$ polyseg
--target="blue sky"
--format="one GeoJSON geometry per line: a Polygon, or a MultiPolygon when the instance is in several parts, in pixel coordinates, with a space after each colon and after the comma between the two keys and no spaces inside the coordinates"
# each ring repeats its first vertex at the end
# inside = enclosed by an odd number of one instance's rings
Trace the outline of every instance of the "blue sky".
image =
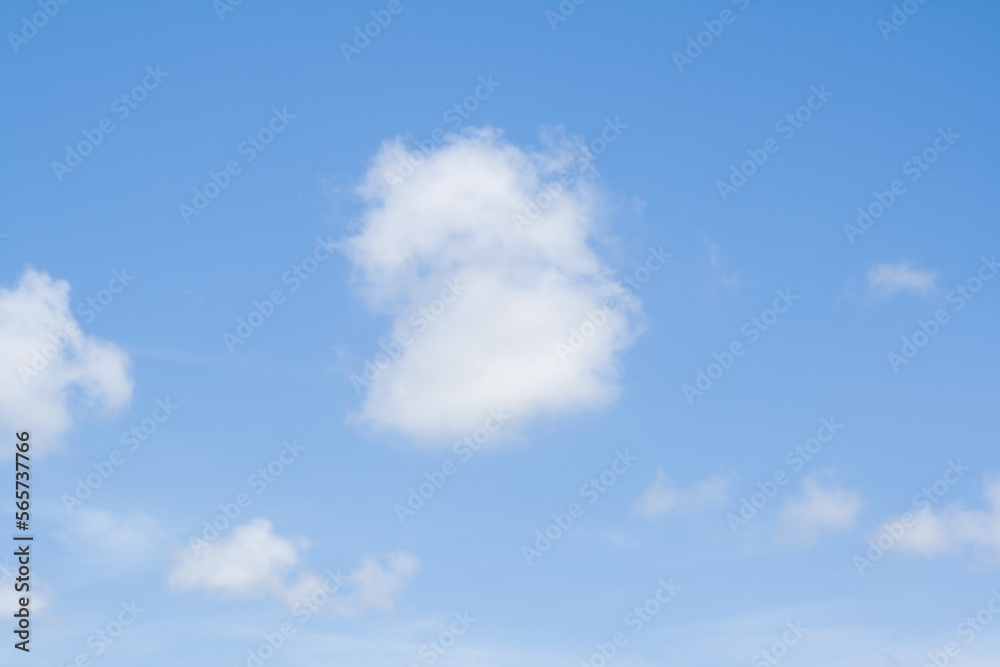
{"type": "MultiPolygon", "coordinates": [[[[32,434],[32,652],[0,646],[3,664],[50,665],[593,665],[807,666],[994,665],[1000,655],[1000,594],[1000,465],[996,457],[1000,234],[996,233],[1000,9],[987,2],[732,2],[262,3],[17,2],[4,3],[0,248],[0,423],[32,434]]],[[[5,614],[15,609],[10,555],[1,572],[5,614]]],[[[2,504],[13,530],[14,498],[2,504]]]]}

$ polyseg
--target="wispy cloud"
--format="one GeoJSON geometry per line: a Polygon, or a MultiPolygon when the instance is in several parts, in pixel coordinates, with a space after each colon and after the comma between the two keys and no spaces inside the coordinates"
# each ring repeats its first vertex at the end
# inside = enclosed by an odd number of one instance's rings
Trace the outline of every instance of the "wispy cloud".
{"type": "MultiPolygon", "coordinates": [[[[195,550],[186,548],[179,552],[167,581],[174,590],[197,590],[238,598],[256,598],[270,595],[291,606],[308,599],[312,593],[324,587],[324,578],[314,573],[302,570],[300,552],[309,546],[303,539],[293,540],[274,534],[272,522],[258,518],[235,527],[223,538],[195,550]]],[[[359,567],[345,575],[335,577],[336,595],[324,606],[343,616],[352,616],[370,609],[386,612],[393,610],[396,599],[409,584],[420,564],[411,552],[401,551],[388,554],[384,566],[373,556],[364,556],[359,567]]]]}
{"type": "MultiPolygon", "coordinates": [[[[898,543],[899,549],[930,557],[945,554],[957,554],[968,548],[978,549],[983,555],[1000,562],[1000,477],[986,478],[982,495],[987,503],[984,509],[967,509],[960,503],[953,503],[941,509],[926,508],[915,515],[915,525],[908,528],[898,543]]],[[[899,517],[889,519],[885,523],[900,523],[899,517]]]]}
{"type": "Polygon", "coordinates": [[[812,541],[822,533],[829,531],[846,531],[854,527],[861,504],[860,495],[856,492],[835,487],[828,480],[821,481],[821,475],[811,475],[803,480],[800,497],[787,501],[780,512],[778,520],[780,537],[797,541],[812,541]]]}
{"type": "Polygon", "coordinates": [[[108,511],[85,508],[77,508],[69,519],[69,539],[81,541],[88,551],[99,555],[102,560],[123,563],[135,562],[143,559],[158,549],[162,544],[166,534],[155,519],[143,513],[115,514],[108,511]]]}
{"type": "Polygon", "coordinates": [[[733,290],[739,286],[740,282],[740,275],[736,272],[729,274],[726,273],[721,256],[721,247],[707,240],[707,252],[709,263],[712,268],[715,275],[715,283],[712,287],[712,292],[718,289],[727,290],[733,290]]]}
{"type": "Polygon", "coordinates": [[[716,474],[685,489],[679,488],[671,484],[663,470],[658,468],[654,482],[634,504],[633,513],[648,520],[669,513],[688,514],[707,506],[720,505],[726,502],[729,491],[735,480],[735,475],[731,473],[726,475],[716,474]]]}
{"type": "Polygon", "coordinates": [[[918,293],[926,293],[936,288],[937,272],[929,270],[922,270],[915,267],[908,261],[903,261],[896,264],[877,263],[868,270],[868,282],[870,294],[875,298],[886,298],[895,294],[906,291],[918,293]]]}

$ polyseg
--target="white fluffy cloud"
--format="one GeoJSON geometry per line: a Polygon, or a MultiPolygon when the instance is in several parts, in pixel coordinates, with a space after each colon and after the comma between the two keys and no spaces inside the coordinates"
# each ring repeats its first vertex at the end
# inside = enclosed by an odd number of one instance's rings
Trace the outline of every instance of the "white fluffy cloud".
{"type": "Polygon", "coordinates": [[[386,612],[392,611],[396,600],[411,581],[420,564],[412,553],[403,551],[387,554],[385,567],[374,557],[364,557],[359,567],[345,575],[323,576],[300,569],[300,551],[309,545],[305,540],[293,541],[275,534],[271,522],[259,517],[245,524],[234,526],[228,534],[216,541],[180,551],[167,582],[176,590],[198,589],[233,597],[249,598],[273,595],[290,605],[307,604],[319,590],[325,590],[322,605],[338,614],[352,616],[370,609],[386,612]]]}
{"type": "MultiPolygon", "coordinates": [[[[934,556],[947,553],[954,554],[971,547],[993,559],[1000,559],[1000,477],[986,479],[983,495],[986,501],[986,509],[967,509],[960,503],[951,504],[939,510],[927,509],[916,514],[916,524],[907,528],[898,545],[901,550],[915,552],[925,556],[934,556]]],[[[902,520],[898,517],[887,520],[886,524],[897,524],[902,520]]]]}
{"type": "Polygon", "coordinates": [[[655,480],[633,507],[633,512],[644,518],[654,518],[671,512],[687,514],[707,506],[720,505],[726,501],[735,478],[733,474],[724,475],[714,474],[702,481],[696,483],[687,489],[681,489],[670,484],[664,471],[658,468],[655,480]]]}
{"type": "Polygon", "coordinates": [[[357,385],[363,378],[367,391],[361,414],[363,420],[418,437],[444,437],[470,431],[481,424],[490,410],[502,407],[520,420],[536,415],[598,407],[616,395],[619,354],[637,333],[638,298],[624,297],[611,272],[591,248],[600,208],[592,182],[569,141],[554,138],[542,151],[523,150],[504,141],[499,132],[485,128],[451,136],[402,182],[388,184],[384,175],[410,154],[399,139],[382,145],[360,190],[366,206],[359,232],[342,245],[355,267],[355,276],[371,308],[394,317],[391,333],[383,339],[385,354],[352,378],[357,385]]]}
{"type": "MultiPolygon", "coordinates": [[[[200,588],[212,593],[222,593],[240,597],[255,596],[267,591],[282,591],[287,587],[286,577],[299,560],[297,545],[288,539],[275,535],[270,522],[259,518],[233,528],[227,535],[198,550],[186,549],[181,552],[175,567],[169,577],[169,583],[179,590],[200,588]]],[[[308,546],[300,542],[298,548],[308,546]]]]}
{"type": "Polygon", "coordinates": [[[871,294],[877,298],[884,298],[903,291],[910,291],[920,293],[925,293],[933,289],[936,285],[937,275],[935,271],[917,269],[908,260],[894,264],[878,263],[871,267],[868,273],[868,283],[871,294]]]}
{"type": "Polygon", "coordinates": [[[861,503],[859,494],[855,491],[849,491],[822,484],[818,476],[813,475],[803,480],[801,497],[788,501],[779,513],[779,523],[782,536],[807,541],[814,539],[821,533],[829,530],[838,531],[850,530],[855,524],[861,503]]]}
{"type": "MultiPolygon", "coordinates": [[[[0,424],[6,430],[29,430],[32,434],[32,451],[38,453],[52,449],[73,423],[71,407],[77,401],[89,408],[112,410],[127,405],[131,398],[133,385],[129,372],[130,360],[126,353],[112,344],[83,333],[71,312],[69,299],[70,285],[65,280],[55,280],[47,274],[28,267],[13,290],[0,286],[0,424]]],[[[10,456],[9,449],[4,449],[4,456],[10,456]]]]}

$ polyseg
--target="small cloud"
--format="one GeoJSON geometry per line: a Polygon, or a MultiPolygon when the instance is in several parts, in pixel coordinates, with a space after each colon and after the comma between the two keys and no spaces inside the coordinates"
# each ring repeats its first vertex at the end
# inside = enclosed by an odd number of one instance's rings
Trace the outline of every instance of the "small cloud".
{"type": "Polygon", "coordinates": [[[420,564],[413,554],[403,551],[387,555],[388,566],[383,567],[374,556],[363,557],[360,567],[348,574],[348,580],[355,585],[354,602],[355,607],[360,610],[373,609],[385,612],[391,611],[399,594],[411,581],[420,564]]]}
{"type": "MultiPolygon", "coordinates": [[[[956,554],[969,547],[977,549],[994,559],[1000,559],[1000,477],[987,478],[983,492],[986,503],[985,509],[967,510],[961,503],[955,503],[938,510],[928,508],[916,514],[916,524],[908,527],[898,543],[899,549],[930,557],[945,554],[956,554]]],[[[902,520],[897,516],[886,521],[887,525],[898,523],[902,520]]]]}
{"type": "Polygon", "coordinates": [[[868,281],[870,294],[875,298],[886,298],[900,292],[907,291],[919,293],[926,293],[936,288],[937,272],[915,268],[908,260],[895,264],[876,263],[868,272],[868,281]]]}
{"type": "Polygon", "coordinates": [[[271,522],[260,517],[247,523],[233,527],[229,534],[211,543],[202,542],[180,551],[167,582],[176,590],[198,589],[211,593],[240,598],[255,598],[271,595],[291,606],[301,603],[307,604],[318,590],[335,591],[328,596],[323,593],[324,606],[343,616],[353,616],[370,609],[386,612],[393,610],[396,599],[410,583],[420,564],[412,553],[404,551],[388,554],[385,567],[373,556],[364,557],[359,567],[347,574],[324,578],[318,574],[300,570],[300,551],[309,546],[305,540],[294,541],[275,534],[271,522]]]}
{"type": "Polygon", "coordinates": [[[736,289],[740,282],[740,277],[738,273],[726,274],[720,257],[721,247],[709,241],[706,241],[709,262],[716,276],[717,285],[712,286],[713,292],[717,288],[728,290],[736,289]]]}
{"type": "Polygon", "coordinates": [[[633,507],[633,513],[643,518],[650,519],[669,513],[689,514],[706,506],[723,504],[727,499],[729,490],[735,480],[735,475],[731,473],[727,475],[714,474],[705,480],[698,482],[687,489],[681,489],[670,484],[663,470],[658,468],[655,480],[633,507]]]}
{"type": "MultiPolygon", "coordinates": [[[[71,398],[78,397],[83,407],[90,409],[114,410],[127,405],[132,397],[133,383],[129,373],[130,359],[125,352],[111,343],[83,334],[71,311],[69,299],[70,285],[64,280],[55,280],[46,273],[27,268],[14,288],[0,287],[0,426],[9,431],[29,429],[32,435],[32,451],[39,454],[55,447],[60,437],[72,427],[71,398]]],[[[4,448],[2,457],[12,456],[13,448],[4,448]]]]}
{"type": "Polygon", "coordinates": [[[803,480],[801,497],[787,502],[782,509],[778,519],[781,536],[797,541],[810,542],[826,531],[846,531],[854,527],[861,503],[859,494],[855,491],[850,491],[822,485],[817,475],[812,475],[803,480]]]}
{"type": "Polygon", "coordinates": [[[321,605],[339,616],[353,617],[371,609],[387,614],[392,611],[403,590],[410,584],[415,573],[419,568],[419,562],[413,553],[403,551],[386,554],[387,565],[383,566],[374,556],[363,556],[360,566],[346,575],[328,572],[326,578],[313,573],[304,573],[282,593],[287,604],[294,609],[299,605],[310,607],[317,607],[317,592],[321,590],[330,591],[332,586],[336,586],[334,593],[325,598],[321,605]]]}
{"type": "Polygon", "coordinates": [[[245,524],[233,527],[228,535],[211,543],[184,550],[169,577],[169,582],[174,588],[182,590],[199,588],[211,593],[220,593],[237,597],[253,597],[267,591],[280,592],[286,588],[286,576],[300,560],[296,543],[272,533],[272,525],[268,520],[257,518],[245,524]]]}

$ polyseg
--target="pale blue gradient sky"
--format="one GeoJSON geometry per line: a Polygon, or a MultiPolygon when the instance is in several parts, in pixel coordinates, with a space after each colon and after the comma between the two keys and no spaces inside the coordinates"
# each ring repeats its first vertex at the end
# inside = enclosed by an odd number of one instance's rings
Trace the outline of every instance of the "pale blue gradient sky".
{"type": "MultiPolygon", "coordinates": [[[[985,478],[1000,472],[997,458],[1000,282],[990,282],[959,312],[946,296],[1000,249],[997,229],[1000,8],[988,2],[929,2],[886,40],[876,25],[892,13],[892,3],[696,2],[585,2],[553,30],[545,16],[558,2],[411,2],[348,64],[337,46],[387,4],[246,1],[220,19],[211,2],[70,2],[18,50],[1,48],[3,145],[0,161],[0,285],[11,289],[29,264],[72,285],[71,303],[84,330],[128,352],[135,386],[130,406],[109,416],[80,410],[63,448],[42,459],[34,481],[36,576],[50,586],[49,604],[37,617],[30,658],[0,645],[3,664],[68,665],[81,653],[104,665],[243,665],[249,650],[290,615],[273,597],[244,600],[168,587],[174,552],[292,438],[307,448],[239,518],[266,517],[279,535],[309,540],[301,558],[308,570],[354,569],[364,554],[412,551],[421,567],[389,613],[321,614],[302,627],[266,665],[426,665],[418,651],[465,609],[478,619],[440,665],[576,665],[620,629],[630,636],[610,665],[746,665],[797,619],[811,629],[781,664],[870,667],[925,664],[1000,582],[996,543],[931,558],[895,550],[860,578],[852,561],[884,519],[898,515],[957,458],[971,469],[941,501],[982,510],[985,478]],[[621,394],[605,408],[528,421],[500,447],[473,457],[402,526],[392,506],[453,454],[448,448],[416,448],[405,434],[374,433],[352,422],[362,403],[349,382],[391,326],[387,316],[372,314],[352,282],[349,259],[335,252],[294,292],[281,277],[312,252],[316,236],[340,240],[355,232],[361,207],[352,194],[384,139],[426,140],[488,75],[500,84],[465,123],[498,128],[514,146],[537,148],[547,127],[592,139],[614,117],[628,126],[595,164],[609,205],[593,249],[621,278],[645,261],[650,245],[673,254],[640,290],[646,331],[620,356],[621,394]],[[84,508],[139,522],[131,541],[102,549],[59,500],[167,396],[181,407],[84,503],[84,508]],[[856,495],[860,503],[847,528],[823,531],[811,542],[782,538],[780,514],[809,475],[856,495]],[[734,537],[725,517],[831,416],[845,428],[734,537]],[[770,306],[780,288],[800,297],[705,394],[689,404],[681,389],[741,334],[743,324],[770,306]],[[716,474],[730,477],[726,500],[644,520],[633,507],[656,479],[658,467],[677,488],[689,489],[716,474]],[[873,265],[903,263],[935,274],[933,286],[880,298],[868,288],[873,265]],[[250,339],[230,354],[221,336],[275,287],[288,298],[250,339]],[[952,318],[911,363],[894,373],[885,356],[940,307],[952,318]],[[586,509],[565,536],[528,567],[520,547],[575,500],[586,509]],[[842,227],[897,178],[907,190],[870,230],[850,243],[842,227]],[[109,651],[96,658],[86,639],[133,598],[146,610],[109,651]],[[50,164],[107,116],[116,129],[60,183],[50,164]],[[188,225],[177,208],[231,159],[242,172],[188,225]],[[781,147],[724,203],[715,184],[771,136],[781,147]],[[670,56],[727,8],[736,19],[681,73],[670,56]],[[683,589],[635,636],[622,617],[672,577],[683,589]],[[578,489],[626,448],[639,459],[591,506],[578,489]],[[903,172],[903,163],[932,144],[940,127],[961,135],[916,182],[903,172]],[[76,309],[124,268],[136,278],[91,322],[76,309]],[[295,116],[251,163],[238,146],[271,119],[274,108],[295,116]],[[790,138],[774,124],[807,100],[814,85],[833,94],[790,138]],[[110,105],[142,81],[148,66],[168,74],[124,120],[110,105]]],[[[987,627],[952,665],[989,665],[1000,657],[997,628],[987,627]]],[[[21,0],[4,3],[0,25],[12,32],[39,6],[21,0]]]]}

